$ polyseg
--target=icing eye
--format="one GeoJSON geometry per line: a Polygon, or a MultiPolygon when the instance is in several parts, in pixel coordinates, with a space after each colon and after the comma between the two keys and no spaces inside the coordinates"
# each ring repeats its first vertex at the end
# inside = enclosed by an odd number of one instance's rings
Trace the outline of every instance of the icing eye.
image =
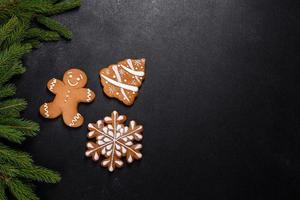
{"type": "Polygon", "coordinates": [[[74,76],[70,75],[69,74],[69,78],[72,78],[74,76]]]}
{"type": "Polygon", "coordinates": [[[80,81],[80,78],[79,77],[75,80],[80,81]]]}

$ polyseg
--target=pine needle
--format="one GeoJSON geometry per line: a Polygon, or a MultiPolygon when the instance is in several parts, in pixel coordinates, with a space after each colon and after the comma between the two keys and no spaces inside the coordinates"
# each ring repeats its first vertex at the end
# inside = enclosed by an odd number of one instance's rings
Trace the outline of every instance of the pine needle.
{"type": "Polygon", "coordinates": [[[3,161],[8,163],[9,164],[10,164],[22,167],[31,166],[33,161],[32,160],[31,156],[27,153],[19,151],[14,150],[0,143],[0,161],[3,161]]]}
{"type": "Polygon", "coordinates": [[[49,9],[50,10],[45,10],[44,14],[49,15],[53,15],[61,13],[75,8],[80,6],[81,2],[80,0],[65,0],[63,1],[62,1],[54,5],[53,8],[49,9]]]}
{"type": "Polygon", "coordinates": [[[38,28],[32,28],[28,30],[25,37],[30,39],[35,38],[39,39],[37,40],[50,41],[55,41],[60,39],[60,37],[58,33],[53,31],[46,31],[42,29],[38,28]]]}
{"type": "Polygon", "coordinates": [[[55,20],[52,19],[48,17],[42,16],[41,16],[37,18],[37,21],[41,24],[45,26],[50,29],[50,30],[55,31],[63,37],[67,39],[71,39],[72,37],[72,32],[70,31],[64,26],[55,20]]]}
{"type": "Polygon", "coordinates": [[[18,23],[18,21],[17,17],[13,16],[15,17],[13,17],[5,24],[0,28],[0,46],[4,40],[9,36],[11,32],[13,32],[18,23]]]}
{"type": "Polygon", "coordinates": [[[10,99],[8,100],[7,100],[0,102],[0,114],[14,115],[18,114],[18,113],[26,108],[27,104],[25,100],[23,99],[10,99]]]}
{"type": "Polygon", "coordinates": [[[18,171],[14,166],[7,164],[5,164],[1,163],[0,166],[0,174],[4,174],[8,177],[15,177],[17,175],[18,171]]]}
{"type": "Polygon", "coordinates": [[[36,181],[44,182],[49,183],[55,183],[59,182],[61,178],[60,177],[58,173],[52,171],[42,167],[38,166],[32,166],[32,167],[21,169],[18,170],[18,176],[36,181]]]}
{"type": "Polygon", "coordinates": [[[36,134],[39,130],[39,126],[37,123],[27,120],[16,118],[0,118],[0,126],[2,126],[6,128],[11,128],[20,131],[26,135],[28,136],[32,136],[36,135],[36,134]]]}
{"type": "Polygon", "coordinates": [[[13,44],[7,49],[6,49],[0,53],[0,66],[6,66],[11,65],[21,59],[25,54],[30,52],[32,47],[31,46],[30,44],[13,44]]]}
{"type": "Polygon", "coordinates": [[[25,136],[22,132],[12,128],[10,128],[6,126],[0,125],[0,137],[4,138],[11,142],[17,143],[21,144],[20,143],[25,140],[25,136]]]}
{"type": "Polygon", "coordinates": [[[6,84],[8,85],[4,85],[3,87],[0,87],[0,98],[3,98],[11,96],[15,94],[16,90],[16,86],[13,84],[6,84]]]}
{"type": "Polygon", "coordinates": [[[29,25],[25,23],[21,20],[18,20],[18,23],[14,30],[9,34],[7,36],[3,42],[1,46],[3,50],[4,49],[8,48],[10,46],[15,43],[21,43],[24,39],[24,35],[25,31],[28,26],[29,25]]]}
{"type": "Polygon", "coordinates": [[[5,193],[6,185],[1,182],[0,183],[0,200],[7,200],[5,193]]]}
{"type": "Polygon", "coordinates": [[[28,184],[23,183],[18,179],[9,179],[6,183],[9,189],[14,196],[19,200],[37,200],[39,199],[35,194],[32,189],[28,184]]]}
{"type": "Polygon", "coordinates": [[[16,75],[24,73],[26,69],[22,65],[20,62],[17,62],[12,65],[8,67],[9,66],[4,67],[0,67],[0,84],[2,84],[6,82],[11,79],[14,75],[16,75]]]}

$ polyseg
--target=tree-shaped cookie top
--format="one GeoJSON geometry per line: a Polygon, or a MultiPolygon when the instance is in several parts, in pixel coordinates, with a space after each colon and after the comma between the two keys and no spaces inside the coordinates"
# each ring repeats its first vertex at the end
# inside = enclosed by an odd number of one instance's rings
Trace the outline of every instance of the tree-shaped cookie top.
{"type": "Polygon", "coordinates": [[[133,104],[138,94],[139,88],[142,84],[142,82],[145,78],[145,59],[143,58],[141,59],[127,59],[120,61],[116,64],[110,65],[106,68],[101,69],[99,73],[100,77],[100,81],[103,87],[103,90],[106,95],[112,98],[116,98],[121,101],[126,105],[129,106],[133,104]]]}

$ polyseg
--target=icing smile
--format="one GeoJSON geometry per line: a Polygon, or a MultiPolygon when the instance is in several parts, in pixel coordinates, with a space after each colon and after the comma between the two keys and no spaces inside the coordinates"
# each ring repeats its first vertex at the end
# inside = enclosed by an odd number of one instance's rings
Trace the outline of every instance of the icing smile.
{"type": "Polygon", "coordinates": [[[70,86],[74,86],[78,85],[79,82],[73,83],[69,80],[68,79],[68,83],[70,86]]]}
{"type": "Polygon", "coordinates": [[[77,86],[79,83],[83,78],[82,74],[79,73],[79,76],[75,77],[74,76],[71,70],[69,73],[68,71],[68,81],[67,79],[68,84],[72,87],[77,86]],[[75,83],[71,82],[74,81],[75,81],[75,83]]]}

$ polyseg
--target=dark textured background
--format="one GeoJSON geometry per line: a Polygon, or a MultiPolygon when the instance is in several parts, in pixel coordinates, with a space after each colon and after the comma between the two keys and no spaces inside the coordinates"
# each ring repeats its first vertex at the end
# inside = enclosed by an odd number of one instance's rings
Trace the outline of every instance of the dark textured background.
{"type": "Polygon", "coordinates": [[[37,163],[59,171],[63,180],[57,185],[40,184],[37,189],[42,200],[87,200],[100,199],[104,200],[177,199],[251,199],[255,200],[276,199],[300,199],[295,197],[299,190],[300,166],[299,85],[299,43],[299,1],[265,0],[141,0],[129,1],[123,0],[84,0],[81,8],[57,17],[63,23],[72,29],[75,38],[70,42],[63,41],[45,44],[28,56],[25,62],[29,69],[18,82],[18,96],[26,97],[30,106],[24,114],[27,118],[40,122],[41,132],[38,136],[26,142],[25,149],[31,153],[37,163]],[[129,166],[111,173],[84,157],[88,122],[94,122],[109,114],[115,109],[144,124],[143,159],[129,166]],[[84,115],[86,120],[83,127],[76,129],[67,128],[60,120],[45,120],[38,115],[38,108],[43,102],[51,100],[52,96],[46,89],[46,83],[51,77],[62,78],[63,72],[72,66],[77,66],[85,70],[89,76],[88,86],[96,92],[97,96],[95,103],[80,106],[80,112],[84,115]],[[147,77],[140,91],[140,95],[132,107],[125,107],[116,100],[109,99],[102,93],[102,89],[98,81],[98,70],[119,60],[133,57],[145,57],[147,61],[147,77]]]}

